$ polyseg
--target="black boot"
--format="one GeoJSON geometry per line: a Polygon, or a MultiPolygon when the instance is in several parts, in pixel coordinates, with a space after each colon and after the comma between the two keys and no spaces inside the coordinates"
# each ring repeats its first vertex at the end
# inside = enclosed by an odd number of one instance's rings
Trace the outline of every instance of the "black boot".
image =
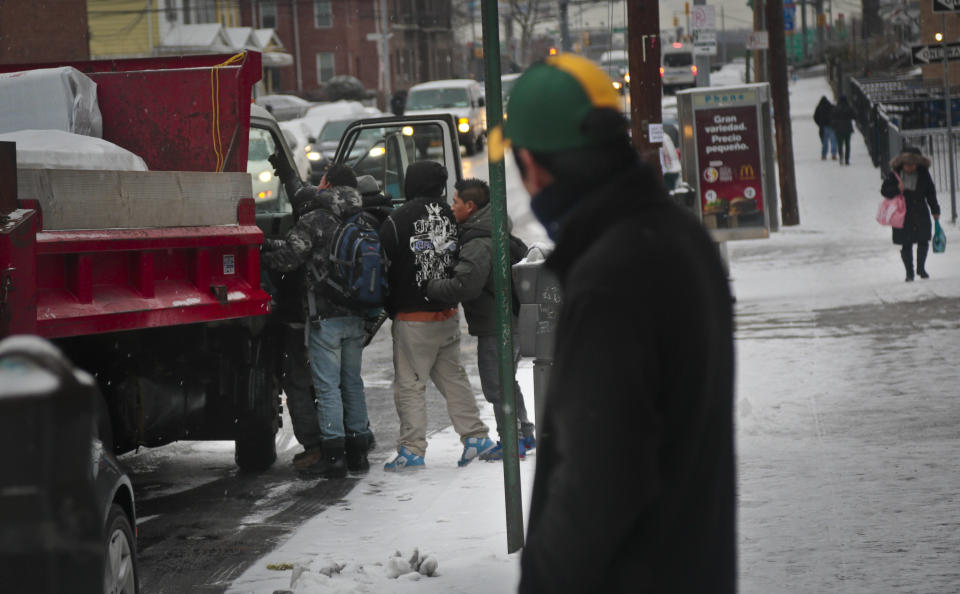
{"type": "Polygon", "coordinates": [[[913,255],[912,250],[912,244],[904,244],[901,248],[901,257],[905,267],[906,273],[905,281],[910,282],[914,281],[913,255]]]}
{"type": "Polygon", "coordinates": [[[327,478],[344,478],[347,474],[347,468],[345,460],[345,439],[333,439],[323,441],[321,448],[321,458],[315,463],[306,468],[304,472],[311,475],[317,475],[327,478]]]}
{"type": "Polygon", "coordinates": [[[372,436],[367,434],[361,434],[354,436],[348,436],[345,443],[346,451],[346,466],[349,471],[354,472],[367,472],[370,467],[368,459],[368,453],[372,436]]]}
{"type": "Polygon", "coordinates": [[[923,279],[929,278],[929,274],[925,271],[925,263],[929,246],[928,242],[919,242],[917,245],[917,274],[923,279]]]}

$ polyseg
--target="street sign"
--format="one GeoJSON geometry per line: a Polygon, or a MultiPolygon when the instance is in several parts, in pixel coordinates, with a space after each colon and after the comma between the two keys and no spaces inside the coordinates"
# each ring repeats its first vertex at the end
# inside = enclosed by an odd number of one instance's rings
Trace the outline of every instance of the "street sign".
{"type": "Polygon", "coordinates": [[[795,24],[796,6],[793,4],[786,4],[784,7],[784,28],[785,32],[793,32],[795,29],[795,24]]]}
{"type": "Polygon", "coordinates": [[[932,8],[933,12],[956,12],[960,11],[960,0],[933,0],[932,8]]]}
{"type": "Polygon", "coordinates": [[[757,50],[764,50],[769,49],[769,37],[767,31],[754,31],[752,32],[748,32],[746,36],[746,49],[757,50]]]}
{"type": "Polygon", "coordinates": [[[700,30],[716,30],[715,15],[715,8],[711,5],[694,5],[691,17],[691,29],[695,31],[700,30]]]}
{"type": "Polygon", "coordinates": [[[693,30],[694,42],[694,55],[708,55],[710,56],[717,55],[717,51],[716,30],[693,30]]]}
{"type": "MultiPolygon", "coordinates": [[[[911,58],[913,66],[935,63],[942,63],[943,59],[943,46],[939,44],[935,45],[911,46],[911,58]]],[[[955,61],[960,60],[960,43],[949,43],[947,46],[947,61],[955,61]]]]}

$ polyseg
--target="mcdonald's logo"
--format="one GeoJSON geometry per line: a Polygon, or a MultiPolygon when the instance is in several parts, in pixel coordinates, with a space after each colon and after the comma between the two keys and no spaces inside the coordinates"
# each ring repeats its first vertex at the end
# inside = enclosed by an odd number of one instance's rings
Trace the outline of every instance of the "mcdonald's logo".
{"type": "Polygon", "coordinates": [[[755,172],[753,166],[749,164],[745,164],[740,166],[739,175],[740,179],[745,180],[751,180],[756,179],[755,172]]]}

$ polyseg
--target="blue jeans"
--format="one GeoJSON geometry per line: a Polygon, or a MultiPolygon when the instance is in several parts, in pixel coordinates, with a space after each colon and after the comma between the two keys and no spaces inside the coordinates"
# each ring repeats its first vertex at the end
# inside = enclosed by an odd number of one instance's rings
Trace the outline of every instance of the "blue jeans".
{"type": "Polygon", "coordinates": [[[368,433],[369,425],[361,369],[364,334],[362,317],[339,317],[324,319],[311,323],[309,338],[309,349],[310,363],[318,401],[317,408],[321,437],[325,441],[368,433]]]}
{"type": "Polygon", "coordinates": [[[833,128],[829,126],[823,126],[821,130],[821,135],[822,149],[821,154],[822,158],[826,157],[828,150],[828,144],[832,156],[836,156],[837,152],[837,140],[835,132],[833,128]]]}

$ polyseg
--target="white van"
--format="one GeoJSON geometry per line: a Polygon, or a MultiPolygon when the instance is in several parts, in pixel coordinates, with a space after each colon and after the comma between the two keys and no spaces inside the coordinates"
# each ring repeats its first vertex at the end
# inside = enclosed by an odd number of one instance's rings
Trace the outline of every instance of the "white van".
{"type": "Polygon", "coordinates": [[[696,86],[697,69],[693,52],[693,45],[679,42],[675,42],[663,48],[661,59],[660,74],[663,89],[665,93],[671,91],[696,86]]]}
{"type": "Polygon", "coordinates": [[[471,79],[449,79],[418,84],[411,87],[407,96],[404,115],[418,115],[451,114],[456,118],[460,144],[465,147],[467,155],[473,155],[482,149],[486,132],[486,113],[483,85],[471,79]]]}

